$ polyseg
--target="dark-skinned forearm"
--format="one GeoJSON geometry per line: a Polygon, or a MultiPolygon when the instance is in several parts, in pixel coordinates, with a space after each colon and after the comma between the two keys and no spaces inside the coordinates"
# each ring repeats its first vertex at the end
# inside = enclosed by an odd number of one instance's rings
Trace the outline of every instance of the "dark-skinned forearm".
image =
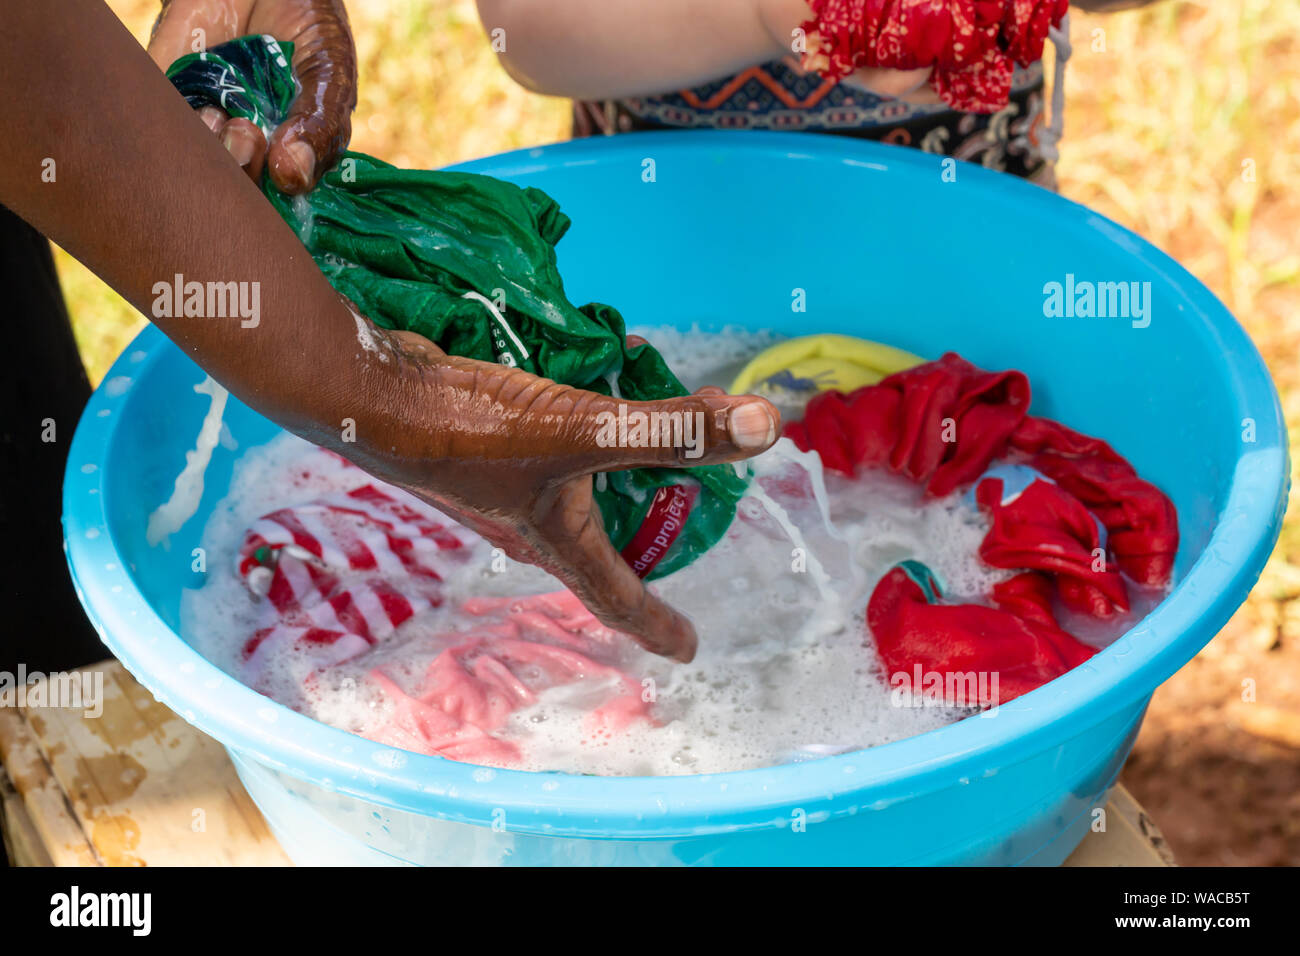
{"type": "Polygon", "coordinates": [[[51,5],[2,0],[5,29],[0,38],[0,201],[70,252],[161,327],[171,339],[244,402],[315,442],[338,443],[338,422],[356,410],[368,373],[358,360],[357,324],[293,233],[101,0],[59,0],[51,5]],[[239,318],[154,316],[155,283],[172,281],[179,272],[185,281],[259,284],[260,319],[253,328],[239,318]]]}

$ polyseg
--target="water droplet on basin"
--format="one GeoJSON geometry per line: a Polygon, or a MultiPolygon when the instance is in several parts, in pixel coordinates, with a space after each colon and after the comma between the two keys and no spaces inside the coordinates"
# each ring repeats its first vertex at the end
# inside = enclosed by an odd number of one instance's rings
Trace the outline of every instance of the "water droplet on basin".
{"type": "Polygon", "coordinates": [[[404,767],[407,763],[407,757],[403,752],[389,749],[377,751],[372,754],[372,760],[377,764],[388,769],[396,770],[404,767]]]}

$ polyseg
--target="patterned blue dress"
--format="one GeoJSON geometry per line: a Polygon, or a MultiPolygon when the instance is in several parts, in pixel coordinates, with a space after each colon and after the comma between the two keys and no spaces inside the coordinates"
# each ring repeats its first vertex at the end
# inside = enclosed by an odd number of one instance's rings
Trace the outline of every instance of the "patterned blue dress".
{"type": "Polygon", "coordinates": [[[575,102],[573,136],[606,135],[622,132],[681,128],[750,129],[812,132],[856,137],[904,145],[973,162],[1050,186],[1054,185],[1052,166],[1040,149],[1043,126],[1044,81],[1041,62],[1015,71],[1010,99],[1005,109],[990,115],[958,112],[943,104],[917,105],[878,95],[846,83],[834,83],[802,70],[793,56],[689,89],[661,95],[602,101],[575,102]]]}

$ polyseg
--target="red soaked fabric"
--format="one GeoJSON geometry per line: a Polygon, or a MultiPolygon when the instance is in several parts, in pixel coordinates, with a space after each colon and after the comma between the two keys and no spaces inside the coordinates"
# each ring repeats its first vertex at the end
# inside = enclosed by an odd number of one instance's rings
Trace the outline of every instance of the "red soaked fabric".
{"type": "Polygon", "coordinates": [[[865,67],[907,70],[934,67],[930,81],[941,98],[956,110],[989,113],[1006,107],[1015,62],[1025,67],[1040,59],[1050,26],[1058,25],[1068,9],[1068,0],[809,0],[813,18],[803,24],[807,42],[804,66],[837,80],[865,67]]]}
{"type": "Polygon", "coordinates": [[[976,501],[992,520],[979,554],[989,566],[1029,571],[996,587],[989,600],[996,606],[927,604],[920,589],[901,571],[886,576],[871,597],[867,618],[890,673],[918,664],[931,671],[997,670],[1002,674],[1004,701],[1058,675],[1095,652],[1058,627],[1050,606],[1054,595],[1070,610],[1104,619],[1130,610],[1128,592],[1120,571],[1145,587],[1163,587],[1169,584],[1178,544],[1177,516],[1172,502],[1103,441],[1027,413],[1031,397],[1028,379],[1019,371],[986,372],[950,352],[938,360],[917,366],[845,395],[826,391],[809,402],[803,420],[787,425],[785,432],[803,451],[816,450],[827,468],[850,475],[862,466],[886,468],[923,486],[928,494],[942,496],[979,479],[995,461],[1016,461],[1043,475],[1005,503],[1003,480],[991,476],[977,485],[976,501]],[[1098,525],[1107,529],[1105,546],[1098,525]]]}
{"type": "Polygon", "coordinates": [[[1077,498],[1057,486],[1041,480],[1034,481],[1011,502],[1002,505],[1003,481],[988,477],[977,486],[976,501],[990,516],[993,522],[978,551],[984,562],[996,568],[1038,570],[1052,575],[1063,603],[1070,609],[1102,619],[1130,610],[1125,586],[1117,570],[1109,566],[1100,547],[1100,533],[1094,517],[1077,498]]]}
{"type": "Polygon", "coordinates": [[[1031,394],[1029,381],[1020,371],[985,372],[951,352],[941,358],[898,373],[847,395],[832,391],[819,394],[808,405],[803,420],[788,424],[783,432],[802,450],[816,450],[827,468],[851,476],[859,466],[882,466],[924,485],[928,493],[939,497],[975,480],[995,461],[1014,451],[1094,514],[1108,531],[1108,549],[1120,569],[1144,587],[1168,585],[1178,544],[1177,516],[1173,505],[1159,489],[1145,480],[1104,441],[1077,432],[1051,420],[1027,415],[1031,394]]]}
{"type": "Polygon", "coordinates": [[[1022,611],[1021,615],[1002,607],[931,604],[919,585],[899,567],[887,573],[871,594],[866,617],[888,677],[893,684],[897,674],[911,682],[918,666],[923,675],[938,675],[945,689],[945,702],[961,706],[1005,703],[1044,684],[1091,657],[1096,652],[1056,626],[1050,610],[1045,579],[1030,572],[999,585],[1008,606],[1022,611]],[[953,691],[980,685],[959,679],[964,676],[984,675],[993,700],[973,700],[953,691]]]}
{"type": "Polygon", "coordinates": [[[816,449],[826,467],[850,476],[860,465],[883,466],[925,485],[928,492],[941,497],[981,476],[993,459],[1003,454],[1011,437],[1026,415],[1031,397],[1028,379],[1019,371],[985,372],[951,352],[941,358],[889,376],[876,385],[866,386],[846,396],[836,392],[822,392],[808,404],[803,420],[786,425],[785,433],[803,450],[816,449]]]}
{"type": "Polygon", "coordinates": [[[1028,417],[1013,437],[1012,446],[1033,456],[1028,463],[1078,499],[1097,516],[1109,533],[1108,545],[1122,571],[1143,586],[1162,587],[1169,582],[1178,545],[1177,515],[1173,504],[1157,487],[1139,477],[1130,464],[1101,440],[1082,435],[1048,419],[1028,417]]]}

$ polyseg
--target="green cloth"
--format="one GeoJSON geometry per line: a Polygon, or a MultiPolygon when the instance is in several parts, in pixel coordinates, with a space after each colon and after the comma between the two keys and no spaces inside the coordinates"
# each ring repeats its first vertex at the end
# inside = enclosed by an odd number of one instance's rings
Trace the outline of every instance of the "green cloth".
{"type": "MultiPolygon", "coordinates": [[[[264,175],[262,189],[280,214],[293,227],[330,283],[379,326],[421,333],[448,353],[515,366],[567,385],[640,402],[688,394],[652,346],[627,347],[623,319],[613,307],[595,303],[576,308],[565,295],[554,248],[571,222],[548,194],[477,174],[399,169],[365,154],[348,151],[308,196],[295,198],[280,193],[264,175]],[[503,307],[498,318],[479,298],[465,298],[471,292],[503,307]]],[[[648,577],[661,577],[689,564],[725,534],[748,483],[732,466],[639,469],[609,473],[594,488],[606,530],[616,548],[622,551],[642,524],[657,488],[698,483],[699,493],[679,535],[648,577]]],[[[285,116],[299,88],[291,67],[293,44],[251,35],[175,61],[166,74],[193,107],[216,104],[232,116],[248,118],[269,134],[285,116]]]]}

